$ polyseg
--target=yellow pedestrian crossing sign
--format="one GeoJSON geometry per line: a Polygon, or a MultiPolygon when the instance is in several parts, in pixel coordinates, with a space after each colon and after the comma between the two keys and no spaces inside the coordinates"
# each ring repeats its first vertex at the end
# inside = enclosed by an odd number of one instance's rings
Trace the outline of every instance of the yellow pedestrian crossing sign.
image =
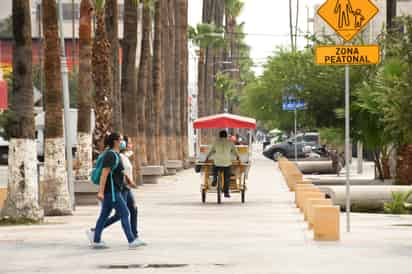
{"type": "Polygon", "coordinates": [[[317,11],[318,15],[324,20],[347,42],[353,39],[357,33],[361,31],[379,11],[377,6],[369,0],[327,0],[317,11]]]}

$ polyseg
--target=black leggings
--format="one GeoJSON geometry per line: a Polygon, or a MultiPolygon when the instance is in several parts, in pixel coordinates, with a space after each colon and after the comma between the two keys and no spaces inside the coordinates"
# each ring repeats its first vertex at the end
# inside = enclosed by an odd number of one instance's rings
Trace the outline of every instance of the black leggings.
{"type": "Polygon", "coordinates": [[[219,175],[221,170],[224,174],[224,186],[223,190],[225,194],[229,194],[230,185],[231,167],[224,167],[214,166],[213,169],[213,182],[215,183],[217,182],[217,178],[219,175]]]}

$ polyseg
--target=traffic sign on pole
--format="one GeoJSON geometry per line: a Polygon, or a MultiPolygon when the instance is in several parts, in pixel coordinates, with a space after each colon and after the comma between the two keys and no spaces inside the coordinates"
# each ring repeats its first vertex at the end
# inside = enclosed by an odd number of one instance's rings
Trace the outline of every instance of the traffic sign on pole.
{"type": "Polygon", "coordinates": [[[316,58],[316,64],[323,65],[366,65],[379,64],[381,55],[380,52],[380,47],[377,45],[360,45],[352,46],[335,45],[331,46],[317,46],[315,50],[316,58]]]}
{"type": "Polygon", "coordinates": [[[370,21],[379,11],[377,6],[369,0],[327,0],[318,10],[318,15],[327,22],[330,27],[331,27],[347,42],[353,39],[370,21]]]}
{"type": "MultiPolygon", "coordinates": [[[[350,232],[350,214],[351,210],[350,183],[350,167],[349,167],[351,155],[350,140],[350,69],[349,65],[376,64],[380,61],[379,47],[374,45],[368,46],[358,46],[336,45],[334,46],[319,46],[316,50],[316,63],[324,65],[345,65],[345,143],[346,187],[346,202],[347,224],[347,231],[350,232]]],[[[327,0],[317,11],[318,15],[322,18],[347,42],[353,39],[369,22],[380,10],[369,0],[327,0]]]]}

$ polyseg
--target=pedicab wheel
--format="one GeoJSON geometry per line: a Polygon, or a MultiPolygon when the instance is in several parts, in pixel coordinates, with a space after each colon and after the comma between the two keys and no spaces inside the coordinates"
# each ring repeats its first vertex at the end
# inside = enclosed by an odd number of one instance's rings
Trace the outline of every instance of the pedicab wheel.
{"type": "Polygon", "coordinates": [[[220,204],[221,204],[222,185],[222,181],[221,176],[218,176],[217,189],[217,203],[220,204]]]}
{"type": "Polygon", "coordinates": [[[245,196],[246,190],[242,189],[244,190],[241,190],[241,202],[244,203],[245,203],[245,196]]]}
{"type": "Polygon", "coordinates": [[[201,192],[202,203],[205,203],[206,201],[206,192],[203,188],[201,192]]]}

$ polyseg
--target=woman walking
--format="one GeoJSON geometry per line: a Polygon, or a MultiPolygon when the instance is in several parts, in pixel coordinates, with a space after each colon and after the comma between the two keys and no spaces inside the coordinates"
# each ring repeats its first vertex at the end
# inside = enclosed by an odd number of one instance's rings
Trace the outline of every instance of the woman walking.
{"type": "Polygon", "coordinates": [[[124,175],[124,166],[120,158],[121,138],[118,133],[111,133],[107,139],[107,144],[109,148],[105,153],[103,160],[102,170],[97,198],[101,201],[101,211],[95,227],[95,231],[90,230],[88,233],[89,238],[93,238],[92,248],[107,248],[106,244],[101,239],[102,232],[106,224],[113,209],[116,209],[116,214],[119,218],[130,248],[135,248],[144,244],[132,231],[131,223],[129,218],[130,212],[123,194],[125,186],[125,180],[132,185],[134,184],[129,177],[124,175]]]}

